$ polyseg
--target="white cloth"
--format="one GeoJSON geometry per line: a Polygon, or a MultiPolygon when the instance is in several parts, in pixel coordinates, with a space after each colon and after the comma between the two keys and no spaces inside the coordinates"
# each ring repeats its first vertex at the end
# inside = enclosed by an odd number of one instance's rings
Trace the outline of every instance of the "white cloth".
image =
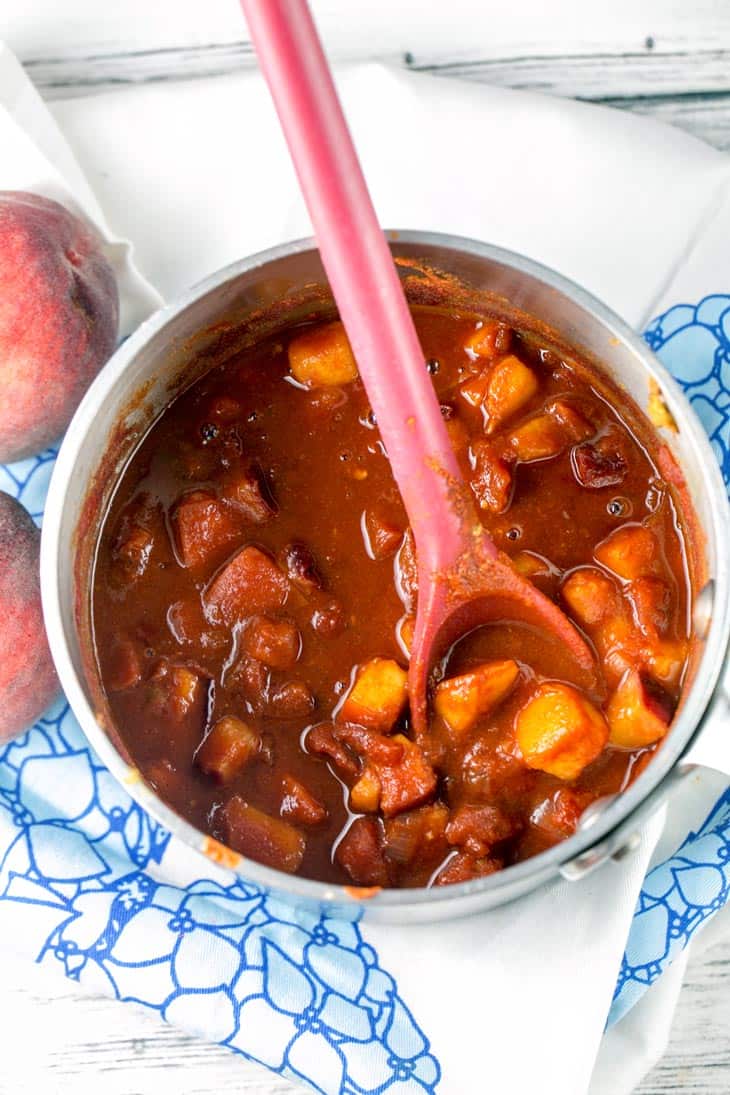
{"type": "MultiPolygon", "coordinates": [[[[686,135],[634,116],[587,105],[364,65],[339,72],[340,87],[382,224],[390,227],[430,229],[481,238],[537,258],[596,293],[637,328],[676,302],[730,289],[728,254],[730,161],[686,135]],[[708,232],[712,219],[723,217],[724,233],[708,232]]],[[[135,271],[126,239],[133,241],[140,268],[166,298],[238,257],[311,231],[267,93],[257,74],[127,89],[49,104],[68,147],[7,53],[0,55],[0,187],[35,189],[76,205],[102,228],[117,256],[128,331],[155,305],[155,295],[135,271]]],[[[441,1095],[466,1095],[484,1090],[551,1095],[616,1095],[629,1091],[664,1048],[683,969],[680,962],[601,1043],[602,1033],[639,888],[663,826],[661,813],[644,826],[641,847],[621,863],[611,863],[580,883],[559,882],[510,906],[465,922],[403,927],[361,926],[426,1032],[442,1068],[441,1095]]],[[[699,778],[699,806],[671,805],[673,826],[681,835],[714,802],[717,779],[708,775],[699,778]]]]}

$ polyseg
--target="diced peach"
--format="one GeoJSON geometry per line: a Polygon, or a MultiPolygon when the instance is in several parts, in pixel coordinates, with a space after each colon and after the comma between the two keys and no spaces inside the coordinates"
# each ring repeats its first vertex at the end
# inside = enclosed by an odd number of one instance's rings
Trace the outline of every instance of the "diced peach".
{"type": "Polygon", "coordinates": [[[336,862],[344,869],[355,884],[361,886],[387,886],[389,882],[388,866],[384,855],[381,823],[377,819],[370,817],[359,817],[354,820],[338,844],[335,853],[336,862]]]}
{"type": "Polygon", "coordinates": [[[367,765],[363,771],[360,777],[350,790],[349,801],[350,811],[357,813],[375,813],[379,810],[381,791],[381,782],[373,766],[367,765]]]}
{"type": "Polygon", "coordinates": [[[606,618],[596,630],[593,637],[602,660],[605,677],[609,683],[613,683],[620,678],[628,667],[636,661],[639,655],[639,646],[635,629],[628,614],[624,610],[606,618]]]}
{"type": "Polygon", "coordinates": [[[459,387],[458,390],[461,397],[472,407],[481,407],[486,397],[489,385],[489,377],[487,373],[483,372],[468,377],[459,387]]]}
{"type": "Polygon", "coordinates": [[[453,812],[446,828],[446,839],[450,845],[462,846],[476,856],[483,856],[492,846],[510,838],[515,835],[519,827],[504,811],[493,805],[484,805],[464,804],[453,812]]]}
{"type": "Polygon", "coordinates": [[[267,866],[289,873],[295,873],[300,867],[306,848],[306,838],[293,826],[282,819],[273,817],[247,803],[239,796],[232,796],[221,809],[227,844],[236,851],[267,866]]]}
{"type": "Polygon", "coordinates": [[[261,615],[255,615],[248,620],[240,640],[240,647],[243,652],[273,668],[284,669],[291,668],[298,659],[301,647],[301,636],[294,622],[287,618],[279,619],[261,615]]]}
{"type": "Polygon", "coordinates": [[[633,610],[634,621],[643,635],[650,639],[655,639],[665,632],[668,624],[671,601],[671,595],[669,587],[661,578],[647,576],[636,579],[629,584],[626,594],[633,610]]]}
{"type": "Polygon", "coordinates": [[[117,640],[110,650],[105,672],[105,684],[112,691],[124,691],[133,687],[141,680],[142,674],[139,654],[135,645],[131,640],[123,638],[117,640]]]}
{"type": "Polygon", "coordinates": [[[380,808],[383,814],[387,818],[420,805],[432,797],[436,789],[437,779],[435,772],[426,759],[422,749],[408,738],[399,734],[392,739],[403,746],[402,758],[394,765],[377,765],[376,768],[381,786],[380,808]]]}
{"type": "Polygon", "coordinates": [[[622,526],[611,533],[595,548],[594,555],[596,560],[619,577],[628,581],[650,575],[656,571],[660,561],[659,546],[653,532],[643,524],[631,523],[622,526]]]}
{"type": "Polygon", "coordinates": [[[210,566],[221,560],[232,546],[242,538],[242,524],[240,516],[209,492],[196,490],[182,496],[171,511],[171,519],[179,560],[184,567],[194,569],[210,566]]]}
{"type": "Polygon", "coordinates": [[[418,590],[418,583],[417,562],[414,537],[410,526],[404,534],[401,546],[398,552],[396,560],[396,571],[398,588],[400,596],[406,606],[414,605],[418,590]]]}
{"type": "Polygon", "coordinates": [[[444,804],[436,802],[386,820],[384,824],[387,856],[392,862],[406,866],[416,860],[422,861],[440,853],[445,854],[447,847],[445,839],[445,832],[450,813],[444,804]]]}
{"type": "Polygon", "coordinates": [[[276,508],[260,468],[251,463],[240,467],[229,468],[224,474],[221,480],[220,491],[221,498],[230,503],[240,514],[245,521],[258,525],[264,524],[276,514],[276,508]]]}
{"type": "Polygon", "coordinates": [[[608,726],[601,712],[580,692],[566,684],[546,682],[539,686],[517,716],[516,725],[517,743],[528,766],[546,772],[566,781],[572,780],[602,752],[608,738],[608,726]]]}
{"type": "Polygon", "coordinates": [[[562,453],[569,443],[569,438],[565,427],[554,417],[548,414],[541,414],[529,419],[512,432],[509,439],[511,447],[519,462],[528,463],[552,458],[562,453]]]}
{"type": "Polygon", "coordinates": [[[628,670],[609,700],[607,712],[611,744],[628,749],[639,749],[658,741],[666,735],[673,715],[673,703],[665,691],[649,677],[637,670],[628,670]]]}
{"type": "Polygon", "coordinates": [[[173,602],[169,607],[166,616],[167,625],[171,634],[180,645],[188,647],[200,647],[206,650],[215,650],[228,645],[230,639],[225,630],[211,627],[207,623],[200,602],[196,599],[173,602]]]}
{"type": "Polygon", "coordinates": [[[202,681],[200,675],[189,667],[172,665],[162,660],[151,675],[151,698],[153,706],[166,711],[175,718],[181,721],[202,698],[202,681]]]}
{"type": "Polygon", "coordinates": [[[496,708],[513,688],[520,674],[518,664],[511,659],[483,663],[466,673],[440,682],[435,690],[434,708],[455,734],[462,735],[478,721],[496,708]]]}
{"type": "Polygon", "coordinates": [[[310,714],[316,705],[316,700],[309,687],[303,680],[292,680],[279,685],[269,696],[267,706],[267,713],[281,719],[301,718],[310,714]]]}
{"type": "Polygon", "coordinates": [[[224,716],[215,723],[206,736],[196,752],[195,759],[197,765],[204,773],[213,777],[220,783],[228,783],[233,779],[258,756],[261,746],[261,738],[251,727],[240,719],[233,716],[224,716]]]}
{"type": "Polygon", "coordinates": [[[553,573],[550,562],[542,556],[532,551],[520,551],[512,559],[512,564],[519,573],[526,577],[533,579],[539,577],[550,577],[553,573]]]}
{"type": "Polygon", "coordinates": [[[366,549],[371,557],[376,560],[383,560],[395,554],[403,538],[403,528],[380,509],[366,510],[363,516],[363,530],[366,549]]]}
{"type": "Polygon", "coordinates": [[[400,618],[396,626],[396,637],[399,644],[404,652],[409,658],[415,631],[415,616],[410,615],[406,615],[400,618]]]}
{"type": "Polygon", "coordinates": [[[288,346],[289,365],[291,373],[298,382],[309,388],[347,384],[357,378],[357,366],[343,325],[339,320],[306,331],[292,340],[288,346]]]}
{"type": "Polygon", "coordinates": [[[555,399],[548,405],[547,410],[564,428],[568,436],[570,443],[580,442],[594,435],[595,431],[594,426],[582,412],[568,401],[561,399],[555,399]]]}
{"type": "Polygon", "coordinates": [[[473,355],[490,359],[505,353],[509,350],[511,339],[511,331],[507,325],[497,320],[491,319],[480,320],[476,329],[467,339],[465,343],[465,349],[473,355]]]}
{"type": "Polygon", "coordinates": [[[289,590],[289,581],[271,557],[254,545],[248,545],[238,552],[209,585],[204,594],[204,606],[209,620],[214,623],[223,623],[230,627],[252,614],[272,612],[284,606],[289,590]]]}
{"type": "Polygon", "coordinates": [[[665,684],[673,685],[678,683],[687,657],[687,643],[681,640],[660,639],[645,649],[644,660],[655,678],[665,684]]]}
{"type": "Polygon", "coordinates": [[[620,600],[619,592],[611,579],[595,567],[582,567],[571,572],[563,584],[561,590],[562,596],[571,614],[579,623],[588,627],[594,627],[618,611],[620,600]]]}
{"type": "Polygon", "coordinates": [[[303,593],[308,596],[323,588],[323,582],[310,549],[304,544],[300,542],[290,542],[279,554],[278,559],[283,570],[291,582],[303,593]]]}
{"type": "Polygon", "coordinates": [[[487,390],[483,405],[486,417],[486,432],[491,433],[524,408],[538,391],[539,383],[535,373],[514,355],[508,355],[496,363],[489,373],[487,390]]]}
{"type": "Polygon", "coordinates": [[[471,487],[481,508],[497,514],[505,512],[511,503],[513,488],[513,479],[512,462],[491,439],[476,441],[472,447],[472,453],[474,465],[471,480],[471,487]]]}
{"type": "Polygon", "coordinates": [[[310,826],[317,826],[327,820],[328,812],[325,806],[310,792],[308,788],[293,776],[289,774],[285,774],[282,779],[282,798],[280,806],[280,813],[282,817],[295,823],[310,826]]]}
{"type": "Polygon", "coordinates": [[[407,672],[392,659],[376,657],[362,664],[357,671],[354,682],[338,713],[338,720],[355,723],[385,732],[391,730],[404,708],[407,697],[407,672]]]}

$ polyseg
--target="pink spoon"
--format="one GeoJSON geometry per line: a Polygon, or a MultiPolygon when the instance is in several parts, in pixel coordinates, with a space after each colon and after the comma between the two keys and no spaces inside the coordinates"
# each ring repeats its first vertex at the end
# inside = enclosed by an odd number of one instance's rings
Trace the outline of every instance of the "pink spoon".
{"type": "Polygon", "coordinates": [[[569,657],[576,683],[595,683],[595,656],[567,617],[511,565],[508,557],[498,550],[480,522],[472,496],[455,459],[397,271],[374,210],[326,60],[306,0],[241,0],[261,66],[274,100],[316,234],[321,257],[413,529],[417,553],[419,592],[408,679],[412,723],[416,737],[422,740],[427,731],[427,694],[431,668],[459,636],[486,622],[515,621],[531,624],[549,633],[569,657]]]}

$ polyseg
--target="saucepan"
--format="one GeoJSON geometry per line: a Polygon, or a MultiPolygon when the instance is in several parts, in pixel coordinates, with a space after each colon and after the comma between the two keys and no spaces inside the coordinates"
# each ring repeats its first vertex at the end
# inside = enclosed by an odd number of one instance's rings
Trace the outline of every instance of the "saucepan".
{"type": "Polygon", "coordinates": [[[694,619],[697,643],[684,696],[669,735],[651,763],[623,794],[599,801],[585,813],[575,834],[550,850],[484,878],[434,889],[383,890],[374,894],[284,874],[233,853],[181,818],[145,783],[115,730],[100,684],[93,653],[90,594],[97,534],[120,474],[147,429],[169,402],[205,371],[263,335],[295,320],[333,312],[333,305],[316,247],[311,240],[295,241],[244,259],[210,276],[148,320],[119,349],[88,390],[63,441],[52,479],[44,519],[41,562],[43,603],[51,649],[68,700],[93,749],[131,796],[184,844],[267,891],[332,915],[412,922],[456,917],[503,904],[561,876],[576,881],[611,858],[632,854],[642,820],[665,798],[686,767],[683,760],[700,730],[708,733],[728,709],[727,653],[730,630],[730,516],[725,488],[706,434],[678,386],[642,340],[603,304],[563,277],[530,260],[488,244],[439,234],[408,231],[387,234],[408,295],[421,303],[488,302],[516,326],[533,325],[554,345],[573,347],[597,361],[652,419],[682,471],[687,499],[697,518],[692,537],[695,579],[694,619]]]}

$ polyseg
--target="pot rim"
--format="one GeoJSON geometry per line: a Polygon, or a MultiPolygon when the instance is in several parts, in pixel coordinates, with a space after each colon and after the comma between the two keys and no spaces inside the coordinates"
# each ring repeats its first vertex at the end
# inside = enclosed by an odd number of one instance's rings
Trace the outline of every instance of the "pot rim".
{"type": "Polygon", "coordinates": [[[242,857],[227,859],[221,846],[166,805],[116,749],[99,722],[71,658],[69,632],[75,632],[75,622],[64,620],[59,562],[62,553],[72,548],[61,540],[62,517],[69,488],[77,476],[76,467],[97,408],[109,398],[117,381],[147,342],[194,302],[238,277],[284,257],[317,249],[312,237],[280,244],[232,263],[206,277],[152,315],[117,349],[88,389],[75,414],[61,446],[51,480],[43,522],[41,550],[41,594],[49,642],[62,688],[91,746],[132,798],[177,838],[215,862],[231,868],[244,879],[286,896],[359,909],[367,896],[369,905],[384,907],[433,906],[508,889],[534,875],[553,875],[630,821],[637,823],[643,807],[655,801],[657,790],[684,753],[710,709],[727,654],[730,631],[730,560],[725,546],[730,542],[730,509],[723,479],[707,435],[676,381],[640,337],[618,315],[583,288],[539,262],[497,246],[455,235],[411,230],[389,230],[386,236],[397,248],[437,247],[495,262],[540,281],[570,299],[613,337],[626,344],[645,372],[658,383],[669,410],[682,427],[705,473],[705,486],[712,499],[712,527],[703,530],[711,543],[717,566],[712,617],[695,677],[662,749],[633,784],[598,811],[590,824],[549,850],[483,878],[442,887],[368,891],[289,875],[242,857]]]}

